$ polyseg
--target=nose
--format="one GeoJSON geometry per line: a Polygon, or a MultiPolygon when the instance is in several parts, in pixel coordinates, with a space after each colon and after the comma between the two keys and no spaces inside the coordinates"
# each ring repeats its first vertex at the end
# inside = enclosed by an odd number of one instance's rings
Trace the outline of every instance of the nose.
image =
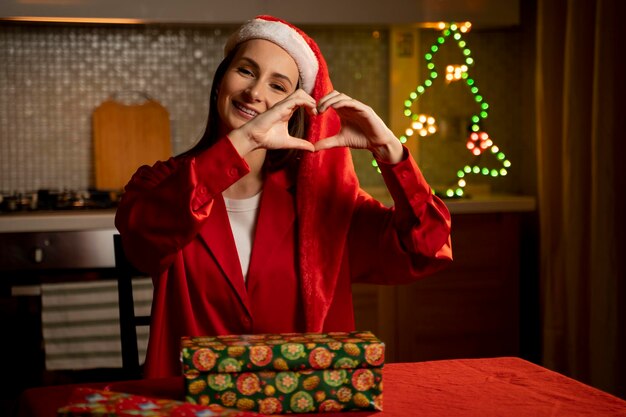
{"type": "Polygon", "coordinates": [[[255,83],[250,83],[244,92],[249,99],[253,101],[260,101],[261,97],[261,88],[259,84],[260,83],[253,82],[255,83]]]}

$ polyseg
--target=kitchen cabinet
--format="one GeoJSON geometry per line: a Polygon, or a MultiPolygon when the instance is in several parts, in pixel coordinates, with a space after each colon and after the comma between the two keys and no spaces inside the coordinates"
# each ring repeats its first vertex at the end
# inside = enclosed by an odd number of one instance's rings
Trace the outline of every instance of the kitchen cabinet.
{"type": "Polygon", "coordinates": [[[476,26],[498,26],[502,27],[518,25],[520,21],[519,10],[519,0],[485,0],[478,2],[470,0],[385,0],[319,0],[314,3],[297,0],[239,0],[235,6],[230,1],[215,1],[208,3],[201,0],[181,0],[174,2],[167,0],[138,0],[130,2],[121,0],[95,0],[87,2],[54,2],[7,0],[0,3],[0,18],[15,17],[26,20],[72,21],[73,20],[97,22],[107,19],[114,23],[176,23],[237,24],[258,14],[269,14],[281,17],[297,24],[408,24],[438,21],[470,21],[476,26]]]}
{"type": "Polygon", "coordinates": [[[503,356],[525,356],[531,360],[536,355],[538,324],[537,292],[526,290],[535,285],[536,274],[534,270],[536,238],[533,233],[533,212],[468,212],[452,214],[452,243],[454,260],[448,268],[409,285],[392,287],[381,287],[369,285],[353,285],[357,329],[370,329],[385,341],[387,346],[387,361],[392,362],[418,361],[457,358],[469,358],[503,356]]]}

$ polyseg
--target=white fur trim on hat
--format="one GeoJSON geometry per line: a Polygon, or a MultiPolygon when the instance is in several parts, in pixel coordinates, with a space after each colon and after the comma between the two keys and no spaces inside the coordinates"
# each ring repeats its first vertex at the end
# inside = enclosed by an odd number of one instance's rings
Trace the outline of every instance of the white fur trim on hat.
{"type": "Polygon", "coordinates": [[[314,53],[300,33],[288,25],[281,22],[257,18],[247,22],[243,25],[233,34],[229,38],[225,46],[225,55],[228,55],[238,44],[251,39],[262,39],[270,41],[278,45],[291,55],[298,67],[300,75],[301,87],[309,94],[312,92],[319,67],[319,63],[314,53]]]}

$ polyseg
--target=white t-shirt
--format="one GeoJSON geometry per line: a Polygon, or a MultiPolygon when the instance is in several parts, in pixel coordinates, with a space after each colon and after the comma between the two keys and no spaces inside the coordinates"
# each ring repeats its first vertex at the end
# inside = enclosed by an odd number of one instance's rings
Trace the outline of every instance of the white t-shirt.
{"type": "Polygon", "coordinates": [[[225,204],[229,219],[237,250],[243,275],[246,281],[249,265],[254,234],[256,226],[256,220],[260,202],[261,192],[252,197],[244,199],[231,199],[224,197],[225,204]]]}

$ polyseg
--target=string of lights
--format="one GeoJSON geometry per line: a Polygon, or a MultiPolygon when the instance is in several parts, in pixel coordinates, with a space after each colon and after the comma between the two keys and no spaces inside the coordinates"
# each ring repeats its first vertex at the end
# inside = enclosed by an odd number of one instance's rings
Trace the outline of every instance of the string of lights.
{"type": "MultiPolygon", "coordinates": [[[[411,120],[410,125],[399,138],[400,142],[406,143],[408,139],[415,135],[422,138],[432,135],[438,131],[437,122],[434,116],[421,113],[415,113],[412,108],[419,99],[439,78],[439,71],[434,61],[435,56],[448,40],[453,39],[461,51],[464,60],[464,64],[448,64],[445,69],[445,82],[449,83],[459,81],[464,81],[472,95],[478,109],[470,118],[470,131],[466,141],[466,148],[474,158],[474,162],[466,165],[457,171],[453,185],[449,186],[443,193],[447,197],[461,197],[465,194],[464,190],[467,184],[467,175],[481,175],[493,177],[505,176],[511,164],[504,153],[500,150],[482,127],[482,123],[489,115],[489,106],[469,72],[469,68],[475,64],[471,51],[462,36],[471,29],[471,22],[457,23],[447,23],[441,22],[438,26],[440,33],[436,40],[424,56],[428,75],[424,82],[416,87],[404,102],[404,115],[411,120]],[[481,157],[485,154],[495,156],[495,161],[501,165],[497,168],[487,167],[481,157]]],[[[371,164],[380,172],[374,159],[371,164]]]]}

